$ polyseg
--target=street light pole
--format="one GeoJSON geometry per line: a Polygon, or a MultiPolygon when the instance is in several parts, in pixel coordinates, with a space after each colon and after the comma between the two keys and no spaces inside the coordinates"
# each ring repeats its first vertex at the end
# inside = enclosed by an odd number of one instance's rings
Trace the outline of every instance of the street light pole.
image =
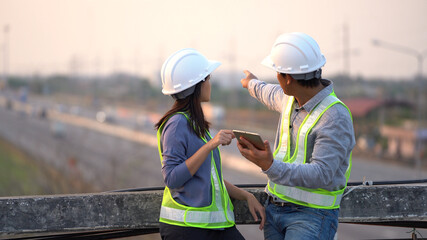
{"type": "MultiPolygon", "coordinates": [[[[417,80],[419,85],[418,88],[417,116],[417,130],[420,131],[422,126],[422,122],[424,114],[423,109],[423,92],[424,87],[423,76],[423,63],[424,59],[427,55],[427,49],[420,51],[404,46],[399,45],[374,39],[372,42],[374,46],[381,47],[394,51],[409,55],[415,57],[417,60],[418,65],[417,68],[416,80],[417,80]]],[[[419,169],[419,176],[421,173],[421,142],[417,133],[416,135],[415,158],[416,168],[419,169]]]]}
{"type": "Polygon", "coordinates": [[[414,49],[404,46],[398,45],[393,43],[385,42],[380,40],[374,39],[372,42],[374,46],[381,47],[394,51],[413,56],[417,59],[418,66],[417,75],[422,78],[423,72],[423,63],[424,57],[427,57],[427,48],[423,51],[418,51],[414,49]]]}

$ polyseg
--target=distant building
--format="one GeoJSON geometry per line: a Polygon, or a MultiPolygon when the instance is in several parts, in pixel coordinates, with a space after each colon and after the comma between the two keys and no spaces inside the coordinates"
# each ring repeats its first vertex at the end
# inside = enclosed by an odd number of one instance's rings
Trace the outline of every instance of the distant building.
{"type": "Polygon", "coordinates": [[[379,130],[382,136],[387,139],[387,155],[398,158],[403,160],[407,160],[415,158],[416,151],[417,145],[417,141],[421,142],[420,146],[421,148],[420,152],[421,156],[420,158],[423,158],[426,150],[425,146],[427,142],[427,129],[416,130],[414,129],[408,129],[401,127],[396,127],[384,126],[379,130]]]}
{"type": "Polygon", "coordinates": [[[386,156],[405,161],[409,161],[414,159],[417,152],[417,141],[420,141],[420,151],[421,159],[425,157],[427,147],[427,129],[417,129],[416,125],[414,121],[408,121],[408,115],[414,114],[415,105],[412,102],[404,101],[364,98],[355,98],[353,99],[347,99],[343,100],[352,113],[357,143],[356,149],[369,153],[374,153],[381,156],[386,156]]]}
{"type": "Polygon", "coordinates": [[[411,103],[407,101],[389,100],[380,99],[364,98],[353,98],[349,99],[342,100],[351,111],[353,118],[363,118],[367,117],[370,113],[374,112],[378,112],[379,110],[396,107],[409,108],[413,109],[415,106],[411,103]]]}

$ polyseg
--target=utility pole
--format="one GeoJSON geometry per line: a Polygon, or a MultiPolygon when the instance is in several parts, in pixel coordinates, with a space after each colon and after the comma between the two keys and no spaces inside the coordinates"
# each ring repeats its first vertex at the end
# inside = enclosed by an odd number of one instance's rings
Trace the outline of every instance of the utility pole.
{"type": "Polygon", "coordinates": [[[349,26],[346,22],[344,25],[343,23],[341,34],[339,34],[339,40],[341,48],[341,49],[334,54],[333,55],[329,54],[329,59],[339,59],[340,62],[341,60],[342,65],[341,74],[344,76],[349,77],[351,73],[351,58],[352,56],[356,56],[360,53],[359,49],[355,48],[351,48],[350,39],[350,28],[349,26]]]}
{"type": "Polygon", "coordinates": [[[381,47],[415,57],[417,61],[418,66],[417,67],[417,71],[415,79],[418,84],[417,110],[417,120],[415,150],[415,164],[417,169],[419,169],[419,175],[421,172],[421,151],[422,143],[419,134],[422,128],[422,123],[425,115],[424,112],[423,101],[424,103],[423,96],[424,91],[423,68],[423,63],[424,59],[427,55],[427,49],[420,51],[404,46],[399,45],[374,39],[372,42],[374,46],[381,47]]]}
{"type": "Polygon", "coordinates": [[[140,55],[140,53],[139,48],[136,48],[134,52],[134,74],[135,76],[139,76],[142,75],[141,72],[140,55]]]}
{"type": "Polygon", "coordinates": [[[3,31],[4,35],[3,52],[3,72],[0,84],[0,90],[4,87],[6,87],[8,78],[9,70],[9,37],[10,27],[8,24],[4,26],[3,31]]]}
{"type": "Polygon", "coordinates": [[[69,71],[70,77],[74,80],[78,78],[79,70],[79,60],[77,55],[74,55],[70,58],[69,63],[69,71]]]}
{"type": "Polygon", "coordinates": [[[163,64],[164,58],[164,47],[163,43],[160,43],[158,50],[157,63],[157,67],[155,67],[154,74],[154,76],[151,82],[152,82],[153,86],[160,87],[162,87],[161,72],[163,64]]]}
{"type": "Polygon", "coordinates": [[[343,28],[343,60],[344,66],[343,64],[344,69],[343,73],[345,74],[343,75],[349,76],[350,74],[350,42],[348,25],[344,23],[343,28]]]}
{"type": "MultiPolygon", "coordinates": [[[[233,35],[232,38],[230,40],[230,49],[228,55],[228,59],[230,67],[229,74],[229,80],[227,84],[226,83],[226,87],[230,87],[230,88],[234,87],[232,83],[236,81],[236,43],[235,38],[233,35]]],[[[237,99],[234,99],[234,101],[237,101],[237,99]]]]}

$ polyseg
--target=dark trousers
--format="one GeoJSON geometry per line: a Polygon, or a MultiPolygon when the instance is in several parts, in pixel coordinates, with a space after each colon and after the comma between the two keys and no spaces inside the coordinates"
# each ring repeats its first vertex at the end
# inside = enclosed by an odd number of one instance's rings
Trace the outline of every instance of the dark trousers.
{"type": "Polygon", "coordinates": [[[221,230],[203,229],[204,228],[186,227],[178,226],[167,224],[161,222],[159,223],[160,231],[160,235],[162,240],[200,240],[200,239],[207,240],[244,240],[244,238],[235,226],[221,230]]]}

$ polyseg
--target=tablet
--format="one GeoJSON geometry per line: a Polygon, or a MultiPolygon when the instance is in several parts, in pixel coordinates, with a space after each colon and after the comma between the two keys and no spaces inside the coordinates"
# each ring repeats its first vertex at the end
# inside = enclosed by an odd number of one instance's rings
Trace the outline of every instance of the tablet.
{"type": "Polygon", "coordinates": [[[247,147],[241,142],[240,138],[241,136],[251,143],[257,148],[261,150],[264,150],[265,148],[264,143],[260,135],[256,133],[249,132],[238,130],[233,130],[233,132],[239,143],[245,147],[247,147]]]}

